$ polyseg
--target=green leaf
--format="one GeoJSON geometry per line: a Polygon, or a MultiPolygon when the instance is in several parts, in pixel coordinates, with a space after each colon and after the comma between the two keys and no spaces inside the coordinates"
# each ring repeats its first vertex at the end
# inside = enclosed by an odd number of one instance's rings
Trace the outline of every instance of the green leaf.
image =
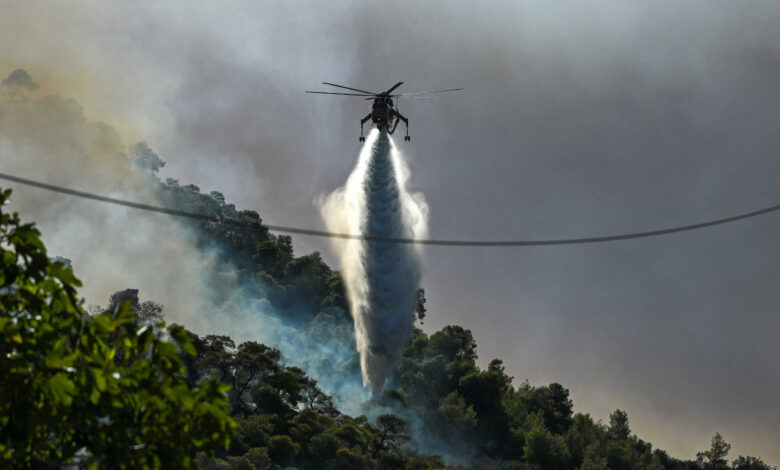
{"type": "Polygon", "coordinates": [[[93,376],[95,380],[95,384],[98,390],[102,392],[106,390],[106,379],[105,375],[102,370],[96,369],[92,369],[93,376]]]}
{"type": "Polygon", "coordinates": [[[116,322],[111,318],[110,314],[104,313],[92,317],[95,323],[104,330],[109,332],[113,332],[116,328],[116,322]]]}
{"type": "MultiPolygon", "coordinates": [[[[75,287],[80,284],[69,267],[49,260],[38,230],[31,224],[22,225],[17,215],[4,213],[0,197],[0,286],[4,287],[0,296],[0,428],[12,426],[13,436],[0,433],[0,461],[14,460],[24,468],[30,467],[30,461],[72,463],[79,449],[84,449],[95,459],[79,467],[100,468],[192,468],[195,464],[190,458],[197,450],[211,454],[221,442],[230,439],[235,424],[226,413],[228,398],[210,381],[203,387],[191,384],[180,354],[196,352],[188,332],[180,327],[171,329],[171,343],[159,335],[163,322],[136,335],[141,325],[128,302],[119,311],[90,317],[84,310],[75,287]],[[166,450],[162,453],[155,443],[140,453],[129,446],[143,442],[165,442],[166,450]],[[199,410],[201,406],[221,410],[223,414],[210,416],[199,410]],[[140,430],[141,436],[131,437],[132,430],[140,430]],[[193,438],[200,440],[201,445],[192,445],[193,438]]],[[[6,198],[11,192],[0,190],[6,198]]]]}
{"type": "Polygon", "coordinates": [[[71,268],[60,262],[55,262],[50,265],[50,273],[55,277],[61,280],[64,284],[68,284],[76,286],[81,286],[81,282],[76,278],[71,268]]]}
{"type": "Polygon", "coordinates": [[[100,391],[96,388],[95,388],[91,390],[89,398],[90,400],[93,404],[97,404],[100,398],[100,391]]]}
{"type": "Polygon", "coordinates": [[[72,398],[76,393],[76,388],[72,381],[62,372],[60,372],[49,378],[47,382],[49,390],[55,400],[67,406],[70,406],[72,402],[72,398]]]}
{"type": "Polygon", "coordinates": [[[169,326],[168,330],[171,335],[182,349],[186,353],[193,356],[197,355],[197,351],[193,345],[189,334],[185,329],[179,326],[169,326]]]}

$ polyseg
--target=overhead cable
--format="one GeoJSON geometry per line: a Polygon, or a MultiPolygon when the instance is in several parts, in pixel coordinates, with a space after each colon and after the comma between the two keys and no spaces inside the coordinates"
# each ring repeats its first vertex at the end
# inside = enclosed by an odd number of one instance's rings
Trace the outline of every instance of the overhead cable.
{"type": "MultiPolygon", "coordinates": [[[[780,204],[765,208],[724,218],[698,223],[648,231],[592,237],[527,240],[460,240],[426,239],[368,236],[357,234],[338,233],[321,230],[268,224],[262,224],[271,231],[282,233],[341,239],[359,240],[373,242],[443,246],[478,247],[510,247],[533,246],[568,245],[609,242],[657,236],[706,228],[738,221],[766,214],[780,210],[780,204]]],[[[218,217],[109,197],[2,173],[0,173],[0,179],[46,190],[106,203],[147,211],[211,222],[247,225],[248,221],[218,217]]]]}

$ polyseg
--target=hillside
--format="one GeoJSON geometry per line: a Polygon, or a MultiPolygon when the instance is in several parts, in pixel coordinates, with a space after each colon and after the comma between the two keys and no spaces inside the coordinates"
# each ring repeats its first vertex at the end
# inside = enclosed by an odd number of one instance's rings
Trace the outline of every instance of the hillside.
{"type": "MultiPolygon", "coordinates": [[[[290,237],[271,235],[256,212],[236,210],[220,193],[203,194],[193,185],[182,186],[174,180],[160,181],[154,174],[159,165],[152,165],[148,175],[161,201],[170,207],[217,217],[225,222],[187,222],[204,250],[217,251],[225,268],[215,278],[229,271],[238,281],[242,303],[230,292],[221,299],[219,311],[257,303],[276,314],[282,326],[299,338],[287,346],[248,341],[239,344],[223,334],[170,333],[179,347],[180,375],[171,371],[193,393],[219,382],[227,400],[216,407],[226,406],[235,432],[220,431],[232,439],[227,447],[219,447],[218,432],[208,442],[194,434],[192,445],[180,444],[181,451],[193,458],[179,461],[205,469],[342,469],[431,469],[435,468],[588,470],[599,469],[770,469],[759,458],[741,457],[728,462],[729,445],[717,434],[695,462],[676,459],[630,432],[628,414],[618,409],[610,415],[610,423],[597,422],[587,414],[575,412],[568,390],[558,382],[547,385],[516,384],[505,372],[502,360],[494,358],[484,370],[477,365],[477,345],[469,329],[452,325],[430,335],[417,328],[390,385],[381,398],[370,399],[360,392],[360,373],[354,351],[351,325],[341,277],[315,253],[296,257],[290,237]]],[[[12,235],[20,230],[13,217],[3,212],[3,333],[2,370],[18,370],[19,362],[9,362],[24,341],[9,318],[28,318],[42,304],[32,302],[22,314],[11,307],[22,278],[31,293],[60,282],[69,293],[78,283],[62,263],[45,261],[45,250],[28,225],[29,238],[12,235]],[[35,250],[38,267],[48,274],[41,278],[22,269],[25,249],[35,250]]],[[[142,302],[136,289],[119,290],[94,317],[87,317],[81,306],[51,312],[52,318],[73,318],[85,325],[114,321],[160,332],[166,308],[150,301],[142,302]]],[[[52,388],[53,377],[60,377],[64,409],[79,406],[80,401],[100,403],[105,384],[87,396],[58,372],[41,379],[52,388]]],[[[0,449],[9,458],[9,450],[50,438],[39,435],[22,444],[4,432],[0,449]]],[[[25,384],[12,380],[4,386],[3,405],[7,410],[25,384]]],[[[58,364],[57,354],[66,354],[61,345],[38,344],[49,364],[58,364]]],[[[124,352],[128,348],[108,326],[101,341],[124,352]]],[[[138,162],[154,162],[157,157],[144,144],[133,147],[138,162]]],[[[56,449],[47,456],[62,463],[79,461],[56,449]]],[[[16,415],[2,422],[5,429],[23,429],[16,415]]],[[[12,463],[11,468],[36,468],[38,460],[12,463]]],[[[142,346],[131,368],[146,360],[142,346]]],[[[120,367],[129,356],[122,352],[114,360],[120,367]]],[[[420,317],[424,314],[424,294],[421,290],[420,317]]],[[[117,411],[102,411],[110,422],[117,411]]],[[[84,447],[97,456],[100,446],[84,447]]],[[[161,461],[152,459],[151,469],[161,461]]]]}

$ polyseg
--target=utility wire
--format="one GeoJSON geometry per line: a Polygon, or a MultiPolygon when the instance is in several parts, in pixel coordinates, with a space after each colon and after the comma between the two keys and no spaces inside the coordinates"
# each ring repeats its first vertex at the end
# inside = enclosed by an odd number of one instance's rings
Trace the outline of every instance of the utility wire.
{"type": "MultiPolygon", "coordinates": [[[[337,233],[319,230],[264,224],[270,231],[330,238],[347,239],[375,242],[445,246],[484,247],[502,247],[568,245],[607,242],[650,237],[700,229],[733,222],[766,214],[780,210],[780,204],[770,207],[742,214],[700,223],[650,231],[594,237],[558,239],[493,241],[483,240],[446,240],[369,236],[354,234],[337,233]]],[[[0,179],[64,194],[137,209],[205,221],[221,223],[225,222],[246,225],[245,221],[217,217],[103,196],[6,174],[0,172],[0,179]]]]}

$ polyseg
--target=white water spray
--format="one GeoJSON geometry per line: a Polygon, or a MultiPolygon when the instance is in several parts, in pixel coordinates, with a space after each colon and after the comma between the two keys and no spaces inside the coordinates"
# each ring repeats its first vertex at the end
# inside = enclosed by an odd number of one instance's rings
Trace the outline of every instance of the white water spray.
{"type": "MultiPolygon", "coordinates": [[[[360,356],[364,385],[370,388],[374,395],[380,393],[409,340],[414,320],[415,294],[420,282],[421,254],[419,245],[335,239],[334,244],[339,254],[355,327],[356,346],[360,356]]],[[[355,167],[349,176],[345,185],[327,196],[321,205],[321,212],[330,231],[380,237],[424,238],[427,234],[427,205],[422,194],[410,194],[404,187],[409,175],[408,168],[386,131],[373,130],[367,138],[355,167]]]]}

